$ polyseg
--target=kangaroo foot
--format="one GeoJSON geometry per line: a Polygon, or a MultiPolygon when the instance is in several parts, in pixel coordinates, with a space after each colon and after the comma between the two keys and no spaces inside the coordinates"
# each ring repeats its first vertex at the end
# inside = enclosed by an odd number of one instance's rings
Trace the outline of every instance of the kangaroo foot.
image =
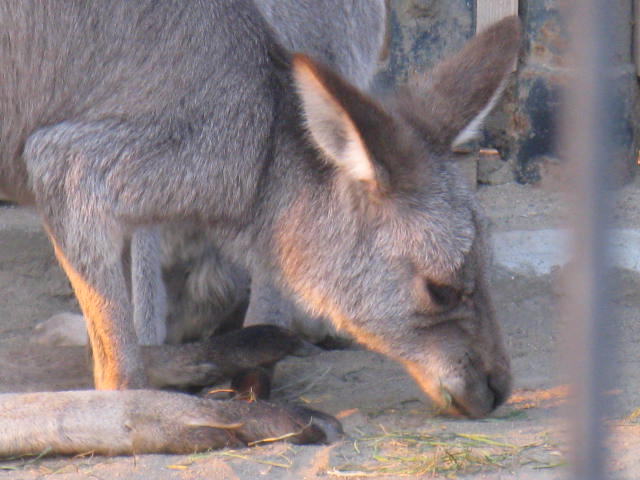
{"type": "Polygon", "coordinates": [[[230,421],[237,420],[243,424],[232,432],[239,440],[248,445],[252,445],[277,440],[285,440],[298,444],[323,443],[332,443],[343,435],[342,427],[339,421],[330,415],[311,409],[296,405],[276,404],[262,401],[248,402],[240,400],[227,401],[226,413],[230,421]]]}
{"type": "Polygon", "coordinates": [[[74,454],[90,452],[107,455],[153,453],[190,453],[211,449],[283,440],[301,444],[331,442],[342,434],[340,423],[331,416],[301,407],[279,405],[259,401],[229,400],[225,401],[206,399],[178,393],[147,390],[124,391],[90,391],[0,394],[0,457],[42,453],[55,454],[74,454]]]}

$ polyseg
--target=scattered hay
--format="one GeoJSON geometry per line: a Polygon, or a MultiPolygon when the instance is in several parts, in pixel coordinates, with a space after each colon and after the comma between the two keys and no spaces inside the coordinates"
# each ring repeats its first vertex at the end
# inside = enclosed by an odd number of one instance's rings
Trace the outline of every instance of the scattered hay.
{"type": "Polygon", "coordinates": [[[266,466],[284,469],[290,469],[293,465],[293,458],[295,454],[295,448],[291,444],[283,443],[270,445],[278,447],[274,449],[264,448],[259,444],[249,451],[242,449],[228,449],[207,451],[190,455],[186,461],[181,463],[168,466],[173,469],[177,468],[182,469],[184,465],[187,467],[201,459],[212,458],[231,459],[235,459],[266,466]]]}
{"type": "Polygon", "coordinates": [[[545,446],[541,441],[523,445],[518,445],[504,442],[486,435],[443,432],[426,434],[404,433],[385,433],[381,435],[365,437],[355,441],[353,445],[355,452],[362,456],[362,450],[373,450],[370,460],[362,464],[345,464],[335,467],[327,472],[332,477],[414,476],[425,475],[452,477],[459,474],[470,474],[482,472],[516,468],[528,465],[534,468],[552,468],[563,464],[563,462],[545,460],[533,454],[533,450],[545,446]]]}
{"type": "Polygon", "coordinates": [[[19,470],[32,465],[36,464],[40,460],[45,457],[51,453],[51,448],[48,448],[37,454],[28,454],[10,457],[4,457],[0,458],[0,462],[21,462],[18,464],[0,464],[0,471],[5,470],[19,470]]]}

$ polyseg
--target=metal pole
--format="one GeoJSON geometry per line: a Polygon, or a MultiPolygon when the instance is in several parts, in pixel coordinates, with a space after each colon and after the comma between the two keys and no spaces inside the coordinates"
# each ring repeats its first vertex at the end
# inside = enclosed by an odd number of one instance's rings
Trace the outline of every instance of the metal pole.
{"type": "Polygon", "coordinates": [[[607,479],[605,445],[606,434],[603,422],[607,404],[602,396],[612,372],[607,343],[610,337],[613,318],[609,302],[608,269],[609,254],[606,249],[607,221],[611,214],[609,196],[612,160],[612,120],[615,116],[612,72],[613,30],[613,14],[615,0],[573,0],[570,20],[572,73],[576,76],[569,81],[564,126],[565,150],[569,157],[573,182],[569,193],[572,201],[571,220],[572,234],[571,251],[574,262],[568,278],[569,295],[565,310],[568,315],[568,345],[566,362],[572,385],[572,401],[570,415],[571,466],[573,478],[583,480],[607,479]]]}

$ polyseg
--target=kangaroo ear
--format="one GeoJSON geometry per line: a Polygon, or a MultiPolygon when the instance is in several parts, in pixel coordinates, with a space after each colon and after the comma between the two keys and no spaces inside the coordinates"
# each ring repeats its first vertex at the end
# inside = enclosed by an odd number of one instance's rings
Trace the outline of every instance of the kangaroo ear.
{"type": "Polygon", "coordinates": [[[498,101],[517,57],[520,47],[521,27],[518,17],[510,16],[498,22],[476,36],[459,52],[441,63],[429,74],[413,78],[397,99],[401,113],[424,134],[436,148],[449,149],[452,143],[462,143],[473,138],[487,115],[498,101]]]}
{"type": "Polygon", "coordinates": [[[345,82],[327,68],[317,64],[303,54],[295,54],[292,61],[292,67],[294,82],[301,100],[303,114],[307,128],[316,147],[325,154],[328,161],[354,180],[373,184],[377,183],[376,168],[355,120],[349,112],[349,105],[345,105],[345,97],[351,97],[351,102],[362,96],[356,89],[345,82]]]}

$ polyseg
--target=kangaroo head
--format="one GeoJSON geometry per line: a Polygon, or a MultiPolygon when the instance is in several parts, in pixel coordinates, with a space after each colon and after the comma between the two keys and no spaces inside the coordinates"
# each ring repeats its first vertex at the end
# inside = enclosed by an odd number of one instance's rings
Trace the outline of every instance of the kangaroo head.
{"type": "Polygon", "coordinates": [[[372,100],[325,67],[304,56],[293,56],[292,70],[310,143],[327,167],[316,185],[306,185],[277,228],[278,257],[285,283],[314,311],[329,316],[339,328],[346,329],[364,344],[402,362],[424,390],[444,410],[473,417],[485,416],[509,396],[511,381],[509,360],[492,306],[487,280],[488,254],[485,223],[471,194],[450,159],[450,145],[473,134],[497,99],[519,50],[520,26],[514,17],[503,20],[473,39],[465,48],[430,73],[414,78],[397,94],[380,102],[372,100]]]}

